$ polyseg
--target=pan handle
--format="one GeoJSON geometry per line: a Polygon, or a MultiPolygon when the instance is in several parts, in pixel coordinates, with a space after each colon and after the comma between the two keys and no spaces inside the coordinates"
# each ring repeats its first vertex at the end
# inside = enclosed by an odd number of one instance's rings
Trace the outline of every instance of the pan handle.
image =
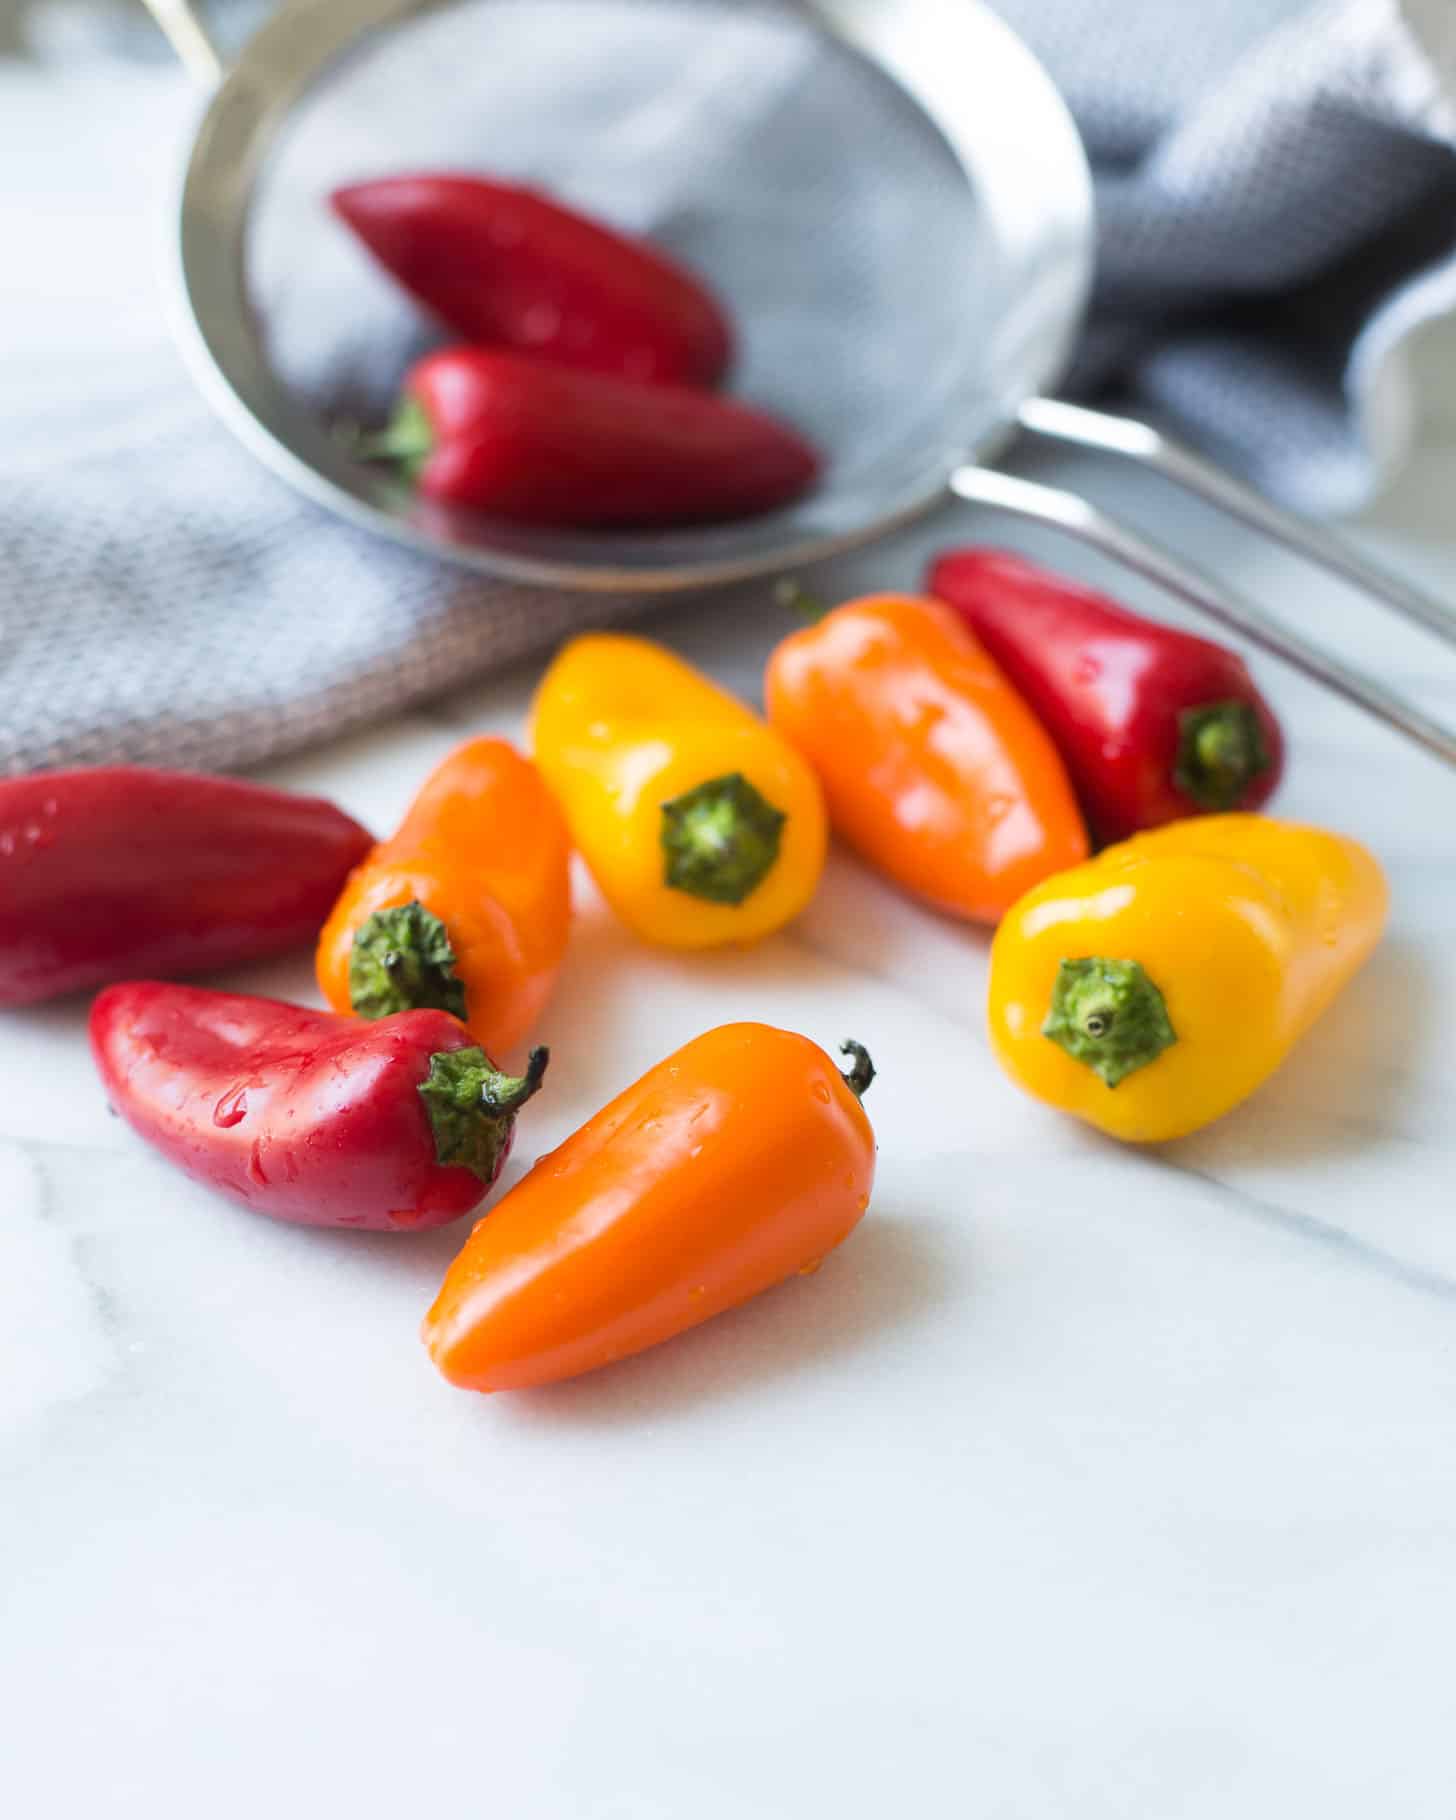
{"type": "Polygon", "coordinates": [[[219,84],[225,73],[226,64],[191,0],[143,0],[146,6],[189,76],[203,88],[210,90],[219,84]]]}
{"type": "Polygon", "coordinates": [[[1224,470],[1148,424],[1053,399],[1033,398],[1020,407],[1018,422],[1028,433],[1061,443],[1122,456],[1192,492],[1313,563],[1349,583],[1446,642],[1456,645],[1456,612],[1372,562],[1339,537],[1277,507],[1224,470]]]}
{"type": "Polygon", "coordinates": [[[1146,536],[1118,522],[1076,494],[969,464],[952,472],[949,489],[959,498],[1059,529],[1119,561],[1183,601],[1276,656],[1456,768],[1456,732],[1428,717],[1414,703],[1388,690],[1293,631],[1259,607],[1146,536]]]}

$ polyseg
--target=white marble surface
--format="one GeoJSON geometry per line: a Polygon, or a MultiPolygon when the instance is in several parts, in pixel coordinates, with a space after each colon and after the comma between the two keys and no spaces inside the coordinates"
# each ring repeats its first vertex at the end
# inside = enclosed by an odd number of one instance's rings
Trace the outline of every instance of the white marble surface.
{"type": "MultiPolygon", "coordinates": [[[[1292,731],[1292,772],[1278,807],[1366,837],[1392,872],[1394,925],[1380,954],[1273,1083],[1220,1127],[1154,1154],[1122,1150],[1018,1098],[993,1067],[980,1029],[986,940],[907,905],[840,856],[802,924],[753,952],[674,960],[637,948],[585,894],[571,959],[543,1032],[555,1052],[550,1087],[524,1126],[516,1171],[669,1047],[715,1022],[749,1015],[872,1046],[881,1165],[871,1217],[822,1271],[655,1353],[559,1390],[483,1400],[447,1389],[427,1364],[415,1327],[465,1227],[407,1240],[289,1230],[219,1202],[169,1172],[105,1112],[74,1003],[0,1022],[0,1805],[20,1816],[485,1813],[515,1820],[845,1820],[967,1813],[1030,1820],[1444,1817],[1451,1809],[1451,1637],[1456,1610],[1456,1202],[1449,1038],[1456,1025],[1456,779],[1267,662],[1259,671],[1292,731]]],[[[1455,716],[1456,665],[1156,486],[1100,472],[1099,492],[1455,716]]],[[[524,672],[272,773],[329,792],[382,829],[431,762],[467,731],[518,728],[531,679],[524,672]]],[[[1456,422],[1436,414],[1419,457],[1361,533],[1393,561],[1456,595],[1456,422]]],[[[769,607],[745,621],[683,607],[658,622],[671,642],[750,692],[777,626],[769,607]]],[[[903,585],[960,520],[900,538],[822,585],[903,585]]],[[[244,987],[310,995],[305,961],[234,977],[244,987]]]]}

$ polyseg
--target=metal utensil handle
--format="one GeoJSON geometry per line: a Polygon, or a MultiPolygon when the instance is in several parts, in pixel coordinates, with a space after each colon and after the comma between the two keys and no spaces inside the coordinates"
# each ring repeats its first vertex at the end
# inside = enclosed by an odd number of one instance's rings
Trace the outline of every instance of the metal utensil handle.
{"type": "Polygon", "coordinates": [[[1448,643],[1456,644],[1456,612],[1369,560],[1336,535],[1279,508],[1218,466],[1146,423],[1051,399],[1033,398],[1017,413],[1021,428],[1037,436],[1130,459],[1199,496],[1329,572],[1350,583],[1448,643]]]}
{"type": "Polygon", "coordinates": [[[1114,558],[1327,687],[1455,767],[1456,732],[1426,716],[1416,705],[1377,684],[1287,628],[1259,607],[1146,536],[1122,524],[1076,494],[984,468],[966,465],[951,474],[950,489],[961,499],[1000,510],[1062,530],[1114,558]]]}
{"type": "Polygon", "coordinates": [[[145,5],[187,72],[201,86],[211,90],[222,80],[226,67],[223,58],[190,0],[144,0],[145,5]]]}

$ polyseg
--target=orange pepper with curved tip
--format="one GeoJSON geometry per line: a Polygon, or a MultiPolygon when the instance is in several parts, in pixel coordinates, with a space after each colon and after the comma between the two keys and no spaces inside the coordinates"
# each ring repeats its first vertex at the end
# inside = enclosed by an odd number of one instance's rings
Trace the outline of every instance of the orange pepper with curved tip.
{"type": "Polygon", "coordinates": [[[842,1046],[854,1060],[846,1075],[809,1039],[762,1024],[740,1023],[708,1031],[653,1068],[536,1165],[475,1227],[424,1322],[423,1337],[438,1368],[453,1384],[485,1392],[539,1385],[581,1374],[666,1340],[796,1273],[808,1273],[850,1233],[868,1207],[876,1143],[859,1100],[875,1071],[859,1044],[842,1046]]]}
{"type": "Polygon", "coordinates": [[[785,639],[770,657],[765,684],[768,719],[806,756],[820,777],[834,830],[895,882],[941,909],[974,920],[995,922],[1025,891],[1052,874],[1086,859],[1089,843],[1072,786],[1051,737],[952,610],[930,599],[888,595],[851,601],[785,639]]]}
{"type": "Polygon", "coordinates": [[[569,843],[563,818],[534,765],[503,739],[481,736],[457,748],[430,775],[393,837],[375,846],[350,876],[320,936],[316,960],[319,987],[334,1010],[375,1018],[412,1008],[442,1008],[463,1019],[486,1051],[497,1056],[524,1040],[548,999],[566,947],[570,916],[569,843]]]}

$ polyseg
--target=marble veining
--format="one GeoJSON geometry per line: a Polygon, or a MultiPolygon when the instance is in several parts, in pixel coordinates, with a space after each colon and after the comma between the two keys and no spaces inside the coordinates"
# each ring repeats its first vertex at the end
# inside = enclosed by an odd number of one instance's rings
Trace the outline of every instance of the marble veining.
{"type": "Polygon", "coordinates": [[[116,1363],[115,1312],[106,1286],[88,1272],[82,1245],[65,1229],[54,1183],[37,1148],[0,1144],[0,1197],[4,1235],[0,1242],[0,1443],[37,1425],[55,1408],[90,1396],[107,1384],[116,1363]]]}

